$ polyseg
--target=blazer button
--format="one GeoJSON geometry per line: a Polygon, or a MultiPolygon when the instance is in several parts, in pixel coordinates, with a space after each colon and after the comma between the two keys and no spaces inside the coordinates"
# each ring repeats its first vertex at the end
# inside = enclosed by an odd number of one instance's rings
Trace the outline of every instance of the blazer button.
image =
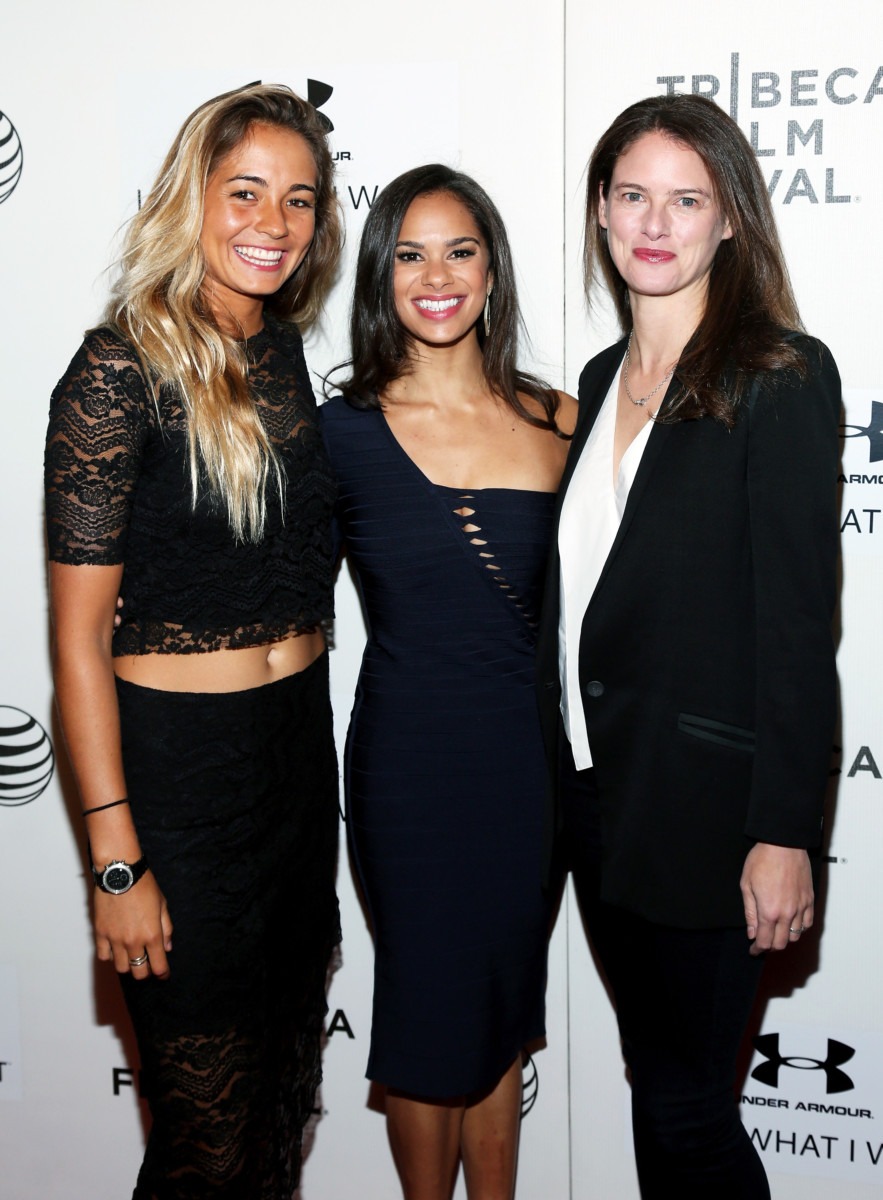
{"type": "Polygon", "coordinates": [[[596,680],[586,683],[585,691],[588,697],[593,698],[599,698],[604,694],[605,688],[602,682],[596,680]]]}

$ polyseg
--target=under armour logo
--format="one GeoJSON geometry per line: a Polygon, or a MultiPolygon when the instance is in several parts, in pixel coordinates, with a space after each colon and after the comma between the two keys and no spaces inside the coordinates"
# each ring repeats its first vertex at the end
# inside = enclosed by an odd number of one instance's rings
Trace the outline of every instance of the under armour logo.
{"type": "Polygon", "coordinates": [[[883,461],[883,401],[872,401],[871,408],[871,418],[867,427],[852,425],[842,425],[841,430],[855,430],[851,433],[845,431],[842,437],[868,436],[870,445],[870,456],[869,461],[873,463],[883,461]]]}
{"type": "Polygon", "coordinates": [[[772,1087],[778,1087],[779,1069],[784,1066],[802,1070],[824,1070],[826,1077],[826,1094],[845,1092],[854,1088],[854,1082],[840,1067],[854,1056],[855,1049],[834,1039],[828,1038],[828,1055],[824,1061],[802,1056],[782,1057],[779,1050],[779,1033],[756,1036],[753,1045],[768,1061],[757,1066],[751,1073],[751,1077],[772,1087]]]}
{"type": "MultiPolygon", "coordinates": [[[[317,111],[327,102],[334,90],[332,86],[320,81],[307,79],[307,100],[317,111]]],[[[334,126],[330,119],[322,112],[316,113],[326,132],[334,131],[334,126]]]]}

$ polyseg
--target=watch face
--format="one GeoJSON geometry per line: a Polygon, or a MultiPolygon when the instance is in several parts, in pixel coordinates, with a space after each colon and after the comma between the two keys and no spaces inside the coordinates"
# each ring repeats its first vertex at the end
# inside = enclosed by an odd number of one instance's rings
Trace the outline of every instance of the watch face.
{"type": "Polygon", "coordinates": [[[129,865],[123,862],[117,862],[109,865],[105,870],[102,877],[102,882],[107,891],[116,894],[121,894],[129,890],[134,882],[133,873],[129,865]]]}

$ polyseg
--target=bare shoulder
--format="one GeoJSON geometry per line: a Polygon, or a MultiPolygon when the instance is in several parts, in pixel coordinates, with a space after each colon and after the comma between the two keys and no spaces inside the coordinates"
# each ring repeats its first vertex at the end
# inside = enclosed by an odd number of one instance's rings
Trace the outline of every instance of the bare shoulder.
{"type": "MultiPolygon", "coordinates": [[[[554,391],[558,403],[555,414],[555,422],[559,431],[569,436],[573,433],[576,423],[578,412],[578,401],[572,396],[562,391],[554,391]]],[[[529,413],[545,421],[548,414],[539,399],[524,392],[518,392],[519,399],[529,413]]]]}
{"type": "Polygon", "coordinates": [[[573,434],[576,424],[578,413],[578,402],[575,397],[565,392],[559,391],[557,394],[559,402],[559,406],[556,416],[557,425],[561,432],[569,436],[573,434]]]}

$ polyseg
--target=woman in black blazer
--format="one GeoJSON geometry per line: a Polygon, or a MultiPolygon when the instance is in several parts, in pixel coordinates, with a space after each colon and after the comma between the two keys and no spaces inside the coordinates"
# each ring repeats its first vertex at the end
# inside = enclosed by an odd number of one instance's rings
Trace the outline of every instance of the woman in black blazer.
{"type": "Polygon", "coordinates": [[[841,384],[828,349],[802,332],[767,192],[753,152],[737,126],[714,102],[699,97],[672,95],[640,101],[621,114],[597,145],[589,165],[585,265],[589,291],[600,275],[611,292],[626,337],[588,363],[579,382],[580,415],[558,502],[558,532],[547,587],[539,654],[540,707],[555,778],[554,829],[563,837],[584,917],[614,992],[625,1057],[631,1070],[637,1166],[643,1197],[768,1197],[764,1169],[740,1122],[733,1095],[736,1058],[766,953],[798,941],[813,923],[813,887],[807,850],[818,845],[835,712],[836,682],[832,630],[837,556],[836,483],[841,384]]]}

